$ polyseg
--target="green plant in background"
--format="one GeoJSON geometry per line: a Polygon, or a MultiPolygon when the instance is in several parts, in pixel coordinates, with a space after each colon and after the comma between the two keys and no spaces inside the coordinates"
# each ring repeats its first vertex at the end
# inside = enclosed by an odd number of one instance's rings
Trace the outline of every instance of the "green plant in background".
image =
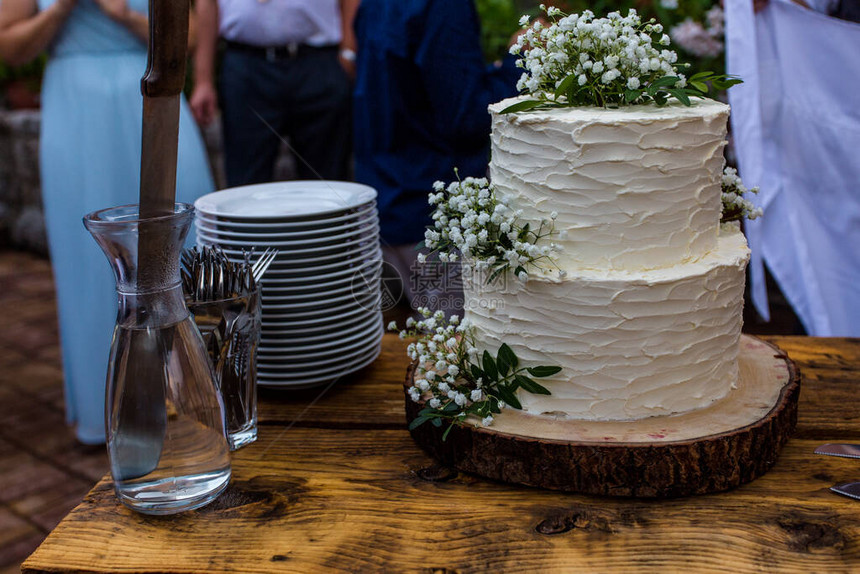
{"type": "Polygon", "coordinates": [[[18,80],[26,80],[33,87],[37,90],[39,89],[47,60],[47,56],[43,53],[34,60],[24,65],[15,67],[9,65],[0,58],[0,86],[4,86],[13,81],[18,80]]]}
{"type": "Polygon", "coordinates": [[[635,8],[644,21],[654,18],[661,23],[671,38],[673,46],[679,53],[680,60],[692,64],[686,75],[692,75],[705,71],[713,71],[716,75],[724,74],[723,39],[723,18],[719,0],[557,0],[553,1],[527,0],[475,0],[482,25],[482,38],[485,56],[488,62],[497,60],[504,56],[512,34],[519,29],[518,20],[522,14],[537,16],[541,3],[559,8],[566,13],[581,13],[588,9],[598,16],[604,16],[613,10],[625,13],[631,8],[635,8]]]}
{"type": "Polygon", "coordinates": [[[518,22],[521,12],[517,2],[513,0],[476,0],[476,5],[481,23],[482,31],[482,44],[486,61],[491,62],[501,59],[507,54],[508,47],[511,36],[520,28],[518,22]]]}
{"type": "MultiPolygon", "coordinates": [[[[0,60],[0,106],[5,105],[10,105],[10,101],[4,100],[11,100],[11,94],[6,95],[14,85],[24,83],[24,89],[32,94],[38,94],[41,88],[42,79],[47,61],[47,55],[43,53],[34,60],[22,66],[13,67],[0,60]]],[[[29,95],[26,99],[31,99],[29,95]]]]}

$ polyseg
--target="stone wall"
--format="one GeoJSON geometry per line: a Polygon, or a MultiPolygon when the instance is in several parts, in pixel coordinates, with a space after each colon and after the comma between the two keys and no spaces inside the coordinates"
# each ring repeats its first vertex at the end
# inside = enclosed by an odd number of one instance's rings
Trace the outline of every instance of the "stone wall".
{"type": "Polygon", "coordinates": [[[40,116],[39,110],[9,111],[0,110],[0,244],[13,245],[20,248],[45,254],[47,249],[44,226],[39,176],[38,149],[40,116]]]}
{"type": "MultiPolygon", "coordinates": [[[[0,109],[0,244],[47,255],[47,243],[45,234],[39,174],[39,157],[38,153],[40,120],[40,112],[36,110],[13,111],[0,109]]],[[[220,123],[216,121],[202,131],[216,183],[216,189],[225,188],[220,123]]],[[[294,172],[293,159],[286,144],[282,144],[274,175],[275,182],[292,179],[294,172]]]]}

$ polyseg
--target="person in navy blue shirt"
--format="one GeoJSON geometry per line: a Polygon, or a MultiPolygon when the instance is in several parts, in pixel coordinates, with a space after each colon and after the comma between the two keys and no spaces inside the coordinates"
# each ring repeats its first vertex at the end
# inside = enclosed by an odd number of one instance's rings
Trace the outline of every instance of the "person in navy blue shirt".
{"type": "Polygon", "coordinates": [[[487,105],[517,94],[516,83],[522,71],[516,67],[514,58],[508,55],[500,65],[486,66],[480,44],[480,24],[473,0],[362,0],[355,22],[358,49],[354,107],[355,180],[377,188],[382,240],[387,259],[398,266],[402,276],[410,267],[416,253],[414,246],[423,240],[425,227],[430,224],[430,207],[426,199],[437,179],[447,182],[455,179],[454,169],[458,167],[460,178],[486,175],[489,156],[490,119],[487,105]]]}

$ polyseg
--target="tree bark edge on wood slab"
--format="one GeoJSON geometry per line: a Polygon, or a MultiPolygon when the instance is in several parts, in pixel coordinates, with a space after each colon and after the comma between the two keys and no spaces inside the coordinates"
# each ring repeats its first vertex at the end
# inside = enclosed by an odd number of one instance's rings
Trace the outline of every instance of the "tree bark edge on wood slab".
{"type": "MultiPolygon", "coordinates": [[[[458,426],[452,429],[444,442],[441,437],[448,425],[437,427],[426,423],[410,431],[416,443],[431,456],[446,465],[491,479],[547,489],[616,497],[667,498],[726,491],[758,478],[772,467],[797,424],[797,407],[800,389],[800,374],[796,364],[774,345],[756,340],[774,350],[771,356],[785,362],[788,376],[773,407],[759,420],[735,429],[694,439],[669,442],[580,442],[526,437],[500,433],[489,427],[458,426]]],[[[405,394],[407,424],[417,417],[424,404],[414,402],[405,394]]],[[[416,364],[407,369],[404,392],[412,385],[416,364]]]]}

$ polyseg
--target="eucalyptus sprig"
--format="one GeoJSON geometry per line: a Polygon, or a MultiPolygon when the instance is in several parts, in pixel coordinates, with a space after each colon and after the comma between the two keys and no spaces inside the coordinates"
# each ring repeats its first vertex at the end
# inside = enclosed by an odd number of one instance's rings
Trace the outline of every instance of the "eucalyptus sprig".
{"type": "MultiPolygon", "coordinates": [[[[499,200],[493,186],[484,178],[466,178],[446,185],[437,181],[428,201],[435,208],[432,217],[434,225],[425,231],[425,241],[418,247],[426,247],[443,262],[455,261],[460,257],[471,260],[477,273],[486,273],[486,282],[491,283],[508,270],[512,270],[517,278],[523,282],[528,281],[529,271],[547,264],[554,264],[554,258],[561,247],[553,243],[547,244],[547,240],[554,232],[553,222],[557,214],[552,213],[550,219],[536,223],[536,228],[520,219],[522,211],[513,210],[499,200]]],[[[428,257],[424,254],[418,254],[419,262],[424,263],[428,257]]]]}
{"type": "MultiPolygon", "coordinates": [[[[428,422],[440,428],[445,422],[449,425],[443,434],[444,441],[453,426],[466,424],[469,416],[480,418],[480,425],[488,427],[504,408],[523,408],[516,394],[519,389],[535,394],[549,395],[550,391],[533,379],[553,376],[562,370],[557,366],[522,366],[517,356],[507,344],[502,344],[494,357],[487,349],[481,355],[476,348],[474,330],[467,320],[460,321],[456,315],[446,321],[442,312],[432,313],[425,308],[419,308],[423,320],[407,320],[406,329],[400,331],[401,338],[414,338],[407,351],[409,357],[417,363],[415,380],[409,391],[411,399],[416,402],[426,401],[426,405],[409,425],[410,430],[428,422]]],[[[392,322],[388,329],[398,330],[396,324],[392,322]]]]}
{"type": "Polygon", "coordinates": [[[739,78],[702,71],[687,79],[682,72],[689,66],[677,63],[677,54],[668,48],[671,40],[654,18],[644,23],[634,9],[624,18],[616,11],[603,18],[595,19],[593,13],[587,10],[580,14],[567,15],[556,8],[542,6],[552,24],[546,27],[539,19],[529,26],[527,17],[522,22],[526,30],[511,49],[511,53],[523,56],[516,64],[526,70],[517,86],[535,98],[522,100],[504,109],[502,114],[543,108],[583,106],[615,107],[653,102],[660,106],[667,104],[673,97],[686,106],[692,105],[692,97],[711,97],[713,93],[741,82],[739,78]]]}

